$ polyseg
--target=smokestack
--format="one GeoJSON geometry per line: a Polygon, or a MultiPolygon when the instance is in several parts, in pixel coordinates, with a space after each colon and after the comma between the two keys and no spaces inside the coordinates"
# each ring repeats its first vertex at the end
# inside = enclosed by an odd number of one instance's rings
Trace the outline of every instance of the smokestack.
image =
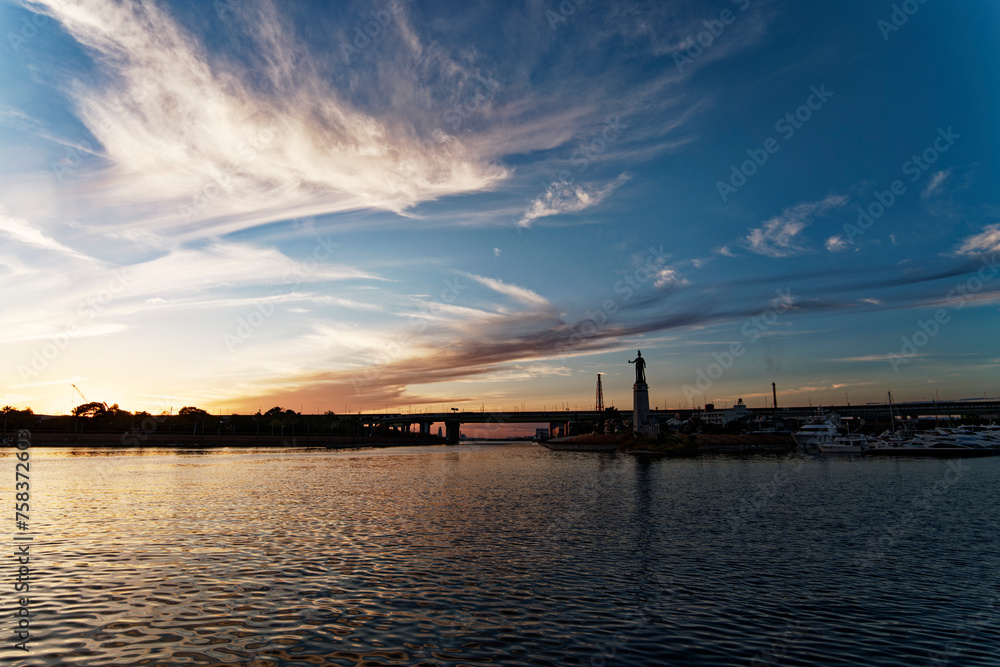
{"type": "Polygon", "coordinates": [[[773,402],[772,407],[776,409],[777,408],[776,393],[776,386],[774,382],[772,382],[772,388],[773,402]]]}

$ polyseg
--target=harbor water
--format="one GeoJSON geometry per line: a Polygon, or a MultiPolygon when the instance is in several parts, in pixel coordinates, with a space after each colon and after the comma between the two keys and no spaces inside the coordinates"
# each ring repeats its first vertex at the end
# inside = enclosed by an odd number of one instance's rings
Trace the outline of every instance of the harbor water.
{"type": "MultiPolygon", "coordinates": [[[[626,455],[550,451],[533,444],[472,444],[357,450],[31,450],[30,593],[14,593],[18,567],[12,545],[0,564],[0,660],[5,665],[237,665],[268,666],[361,665],[1000,665],[1000,457],[958,460],[780,456],[647,459],[626,455]],[[27,653],[16,646],[18,596],[29,596],[30,636],[27,653]]],[[[14,451],[0,453],[12,490],[14,451]]],[[[11,519],[6,544],[16,533],[11,519]]]]}

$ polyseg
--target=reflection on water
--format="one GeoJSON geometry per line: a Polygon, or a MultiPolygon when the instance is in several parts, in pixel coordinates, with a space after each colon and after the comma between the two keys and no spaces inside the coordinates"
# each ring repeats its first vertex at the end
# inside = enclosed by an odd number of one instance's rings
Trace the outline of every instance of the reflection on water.
{"type": "MultiPolygon", "coordinates": [[[[11,650],[12,622],[4,620],[0,660],[21,665],[264,665],[657,664],[716,665],[753,664],[1000,665],[1000,459],[949,461],[754,459],[643,460],[627,456],[551,452],[535,445],[474,445],[354,451],[32,451],[33,616],[31,655],[11,650]]],[[[10,620],[14,565],[8,557],[2,562],[3,618],[10,620]]],[[[7,451],[0,466],[14,469],[7,451]]]]}

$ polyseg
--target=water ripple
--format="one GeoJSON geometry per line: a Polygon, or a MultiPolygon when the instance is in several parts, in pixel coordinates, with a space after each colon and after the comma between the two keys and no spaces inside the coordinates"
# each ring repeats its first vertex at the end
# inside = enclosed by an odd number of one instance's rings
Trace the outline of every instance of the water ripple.
{"type": "MultiPolygon", "coordinates": [[[[978,458],[956,471],[945,461],[845,461],[763,458],[644,461],[605,455],[557,455],[538,446],[470,446],[335,452],[220,451],[203,454],[157,451],[115,456],[39,450],[33,504],[31,655],[26,657],[8,644],[0,648],[0,659],[11,665],[251,665],[255,667],[314,665],[870,664],[875,665],[1000,665],[1000,460],[978,458]]],[[[13,581],[15,566],[6,558],[0,567],[3,582],[13,581]]],[[[0,613],[9,620],[14,609],[8,596],[0,613]]]]}

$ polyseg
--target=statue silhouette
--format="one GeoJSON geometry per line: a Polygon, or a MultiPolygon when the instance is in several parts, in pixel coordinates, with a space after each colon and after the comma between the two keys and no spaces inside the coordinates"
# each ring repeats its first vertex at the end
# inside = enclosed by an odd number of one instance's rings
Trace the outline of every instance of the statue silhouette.
{"type": "Polygon", "coordinates": [[[637,358],[634,360],[630,360],[629,363],[636,363],[636,383],[646,383],[644,371],[646,364],[645,360],[641,357],[641,350],[637,352],[637,358]]]}

